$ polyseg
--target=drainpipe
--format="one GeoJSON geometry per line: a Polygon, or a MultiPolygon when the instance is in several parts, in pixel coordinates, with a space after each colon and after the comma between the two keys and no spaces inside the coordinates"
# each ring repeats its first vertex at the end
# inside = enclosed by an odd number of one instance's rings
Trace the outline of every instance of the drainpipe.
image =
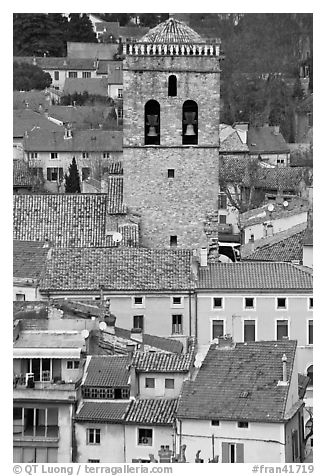
{"type": "Polygon", "coordinates": [[[198,337],[198,315],[197,317],[198,309],[198,298],[196,290],[195,290],[194,294],[195,298],[195,338],[197,343],[198,337]]]}
{"type": "Polygon", "coordinates": [[[188,291],[189,307],[189,335],[191,338],[192,334],[192,312],[191,297],[191,290],[188,291]]]}
{"type": "Polygon", "coordinates": [[[180,420],[180,427],[179,442],[179,453],[181,457],[182,438],[182,420],[180,420]]]}
{"type": "Polygon", "coordinates": [[[123,448],[124,458],[124,462],[126,462],[126,429],[125,422],[123,426],[124,430],[124,441],[123,448]]]}

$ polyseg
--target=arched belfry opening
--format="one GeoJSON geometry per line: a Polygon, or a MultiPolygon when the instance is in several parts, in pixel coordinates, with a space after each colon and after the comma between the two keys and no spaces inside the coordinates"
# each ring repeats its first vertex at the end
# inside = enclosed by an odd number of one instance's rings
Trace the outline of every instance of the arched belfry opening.
{"type": "Polygon", "coordinates": [[[157,101],[153,100],[149,100],[145,105],[145,118],[144,116],[145,124],[145,145],[160,145],[160,105],[157,101]]]}
{"type": "Polygon", "coordinates": [[[177,77],[174,75],[170,75],[168,79],[168,96],[174,97],[177,96],[177,77]]]}
{"type": "Polygon", "coordinates": [[[196,102],[191,100],[186,100],[183,105],[182,122],[182,145],[194,145],[198,144],[198,106],[196,102]]]}

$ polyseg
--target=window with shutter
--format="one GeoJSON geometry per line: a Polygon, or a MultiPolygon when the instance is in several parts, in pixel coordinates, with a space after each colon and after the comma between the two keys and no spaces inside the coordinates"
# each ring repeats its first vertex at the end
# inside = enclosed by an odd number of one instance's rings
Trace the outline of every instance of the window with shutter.
{"type": "Polygon", "coordinates": [[[243,463],[244,461],[244,444],[240,443],[237,443],[236,446],[236,462],[239,463],[243,463]]]}
{"type": "Polygon", "coordinates": [[[225,442],[222,442],[222,463],[228,463],[229,461],[228,454],[229,448],[229,444],[225,442]]]}

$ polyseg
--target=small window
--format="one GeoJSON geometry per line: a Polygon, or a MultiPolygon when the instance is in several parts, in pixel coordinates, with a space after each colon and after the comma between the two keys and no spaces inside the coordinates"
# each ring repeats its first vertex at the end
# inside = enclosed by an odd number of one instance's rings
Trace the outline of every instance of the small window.
{"type": "Polygon", "coordinates": [[[181,305],[182,303],[182,297],[178,296],[174,296],[173,299],[173,305],[181,305]]]}
{"type": "Polygon", "coordinates": [[[176,314],[172,315],[172,334],[182,334],[182,315],[180,314],[176,314]]]}
{"type": "Polygon", "coordinates": [[[50,181],[56,182],[64,180],[63,179],[63,168],[53,167],[55,168],[47,168],[47,180],[50,181]]]}
{"type": "Polygon", "coordinates": [[[175,176],[175,170],[173,169],[168,169],[168,178],[174,178],[175,176]]]}
{"type": "Polygon", "coordinates": [[[168,389],[174,389],[174,379],[170,378],[166,378],[165,381],[165,388],[168,389]]]}
{"type": "Polygon", "coordinates": [[[54,80],[57,81],[59,80],[59,71],[55,71],[54,74],[54,80]]]}
{"type": "Polygon", "coordinates": [[[225,193],[219,193],[218,198],[218,209],[223,209],[223,210],[227,209],[227,197],[225,193]]]}
{"type": "Polygon", "coordinates": [[[130,395],[129,389],[123,388],[121,390],[121,399],[129,399],[129,393],[130,395]]]}
{"type": "Polygon", "coordinates": [[[88,158],[89,158],[89,153],[87,152],[83,152],[82,154],[82,158],[85,158],[83,159],[88,158]]]}
{"type": "Polygon", "coordinates": [[[79,361],[75,360],[68,360],[67,363],[67,369],[78,369],[79,367],[79,361]]]}
{"type": "Polygon", "coordinates": [[[286,298],[277,298],[277,309],[286,309],[287,307],[287,302],[286,298]]]}
{"type": "Polygon", "coordinates": [[[168,79],[168,96],[174,97],[177,96],[177,79],[175,75],[170,75],[168,79]]]}
{"type": "Polygon", "coordinates": [[[220,426],[220,421],[218,420],[211,420],[211,425],[214,426],[220,426]]]}
{"type": "Polygon", "coordinates": [[[88,459],[88,463],[100,463],[100,460],[98,459],[88,459]]]}
{"type": "Polygon", "coordinates": [[[71,78],[77,78],[77,72],[75,71],[69,71],[68,73],[68,77],[71,78]]]}
{"type": "Polygon", "coordinates": [[[34,159],[37,158],[38,158],[38,153],[36,152],[31,152],[30,154],[30,158],[34,159]]]}
{"type": "Polygon", "coordinates": [[[51,152],[50,157],[52,159],[57,159],[58,157],[58,153],[56,152],[51,152]]]}
{"type": "Polygon", "coordinates": [[[309,378],[309,382],[308,384],[309,386],[313,386],[313,365],[312,365],[308,367],[307,372],[307,377],[309,378]]]}
{"type": "Polygon", "coordinates": [[[104,152],[103,154],[103,158],[110,158],[110,153],[108,152],[104,152]]]}
{"type": "Polygon", "coordinates": [[[89,71],[83,71],[82,74],[82,78],[91,78],[91,72],[89,71]]]}
{"type": "Polygon", "coordinates": [[[138,431],[138,445],[151,446],[152,446],[153,438],[153,430],[151,429],[146,428],[146,429],[139,428],[138,431]]]}
{"type": "Polygon", "coordinates": [[[121,98],[122,100],[123,96],[123,89],[118,89],[118,98],[121,98]]]}
{"type": "Polygon", "coordinates": [[[87,444],[100,444],[100,429],[87,429],[87,444]]]}
{"type": "Polygon", "coordinates": [[[223,298],[221,297],[214,297],[213,300],[213,308],[216,309],[222,309],[223,307],[223,298]]]}
{"type": "Polygon", "coordinates": [[[309,300],[309,309],[313,309],[313,297],[310,297],[309,300]]]}
{"type": "Polygon", "coordinates": [[[215,339],[224,335],[224,321],[222,320],[213,320],[212,323],[212,339],[215,339]]]}
{"type": "Polygon", "coordinates": [[[82,170],[82,179],[83,181],[88,179],[89,177],[90,179],[91,172],[89,167],[83,167],[82,170]]]}
{"type": "Polygon", "coordinates": [[[25,301],[25,294],[19,293],[17,293],[16,296],[16,301],[25,301]]]}
{"type": "Polygon", "coordinates": [[[254,298],[252,297],[246,297],[245,300],[245,309],[254,309],[254,298]]]}
{"type": "Polygon", "coordinates": [[[134,316],[133,317],[133,328],[138,329],[144,329],[144,316],[142,315],[136,315],[134,316]]]}
{"type": "Polygon", "coordinates": [[[134,303],[134,305],[138,306],[142,306],[144,302],[144,298],[141,296],[136,296],[133,301],[134,303]]]}
{"type": "Polygon", "coordinates": [[[286,320],[277,320],[277,340],[281,340],[285,339],[289,337],[288,330],[288,321],[286,320]]]}
{"type": "Polygon", "coordinates": [[[248,428],[248,422],[242,421],[238,421],[237,425],[239,429],[240,428],[248,428]]]}
{"type": "Polygon", "coordinates": [[[118,119],[122,119],[123,117],[123,108],[118,108],[117,111],[117,115],[118,119]]]}
{"type": "Polygon", "coordinates": [[[255,327],[256,325],[255,320],[244,320],[244,342],[251,342],[255,341],[255,327]]]}
{"type": "Polygon", "coordinates": [[[309,320],[308,325],[308,344],[311,345],[313,344],[313,320],[309,320]]]}
{"type": "Polygon", "coordinates": [[[226,215],[220,215],[219,213],[219,223],[222,224],[226,224],[226,217],[227,219],[226,215]]]}
{"type": "Polygon", "coordinates": [[[145,378],[145,388],[155,388],[155,378],[145,378]]]}
{"type": "Polygon", "coordinates": [[[177,237],[176,235],[172,235],[171,237],[170,235],[170,247],[177,247],[177,237]]]}

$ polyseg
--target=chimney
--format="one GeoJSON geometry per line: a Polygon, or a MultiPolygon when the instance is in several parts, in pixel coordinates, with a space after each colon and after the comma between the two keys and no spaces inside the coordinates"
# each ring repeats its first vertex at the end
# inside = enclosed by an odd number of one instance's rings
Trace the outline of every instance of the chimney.
{"type": "Polygon", "coordinates": [[[286,383],[287,381],[287,359],[286,354],[283,354],[282,358],[283,370],[283,382],[286,383]]]}
{"type": "Polygon", "coordinates": [[[116,316],[110,313],[104,316],[104,320],[107,326],[105,331],[112,335],[115,335],[115,330],[116,316]]]}
{"type": "Polygon", "coordinates": [[[36,66],[37,65],[36,58],[34,55],[33,60],[33,65],[36,66]]]}
{"type": "Polygon", "coordinates": [[[67,126],[66,128],[65,126],[64,139],[68,139],[72,138],[72,132],[69,126],[67,126]]]}
{"type": "Polygon", "coordinates": [[[234,348],[235,344],[233,343],[232,336],[228,334],[229,335],[222,336],[217,339],[218,341],[216,345],[216,348],[219,349],[229,349],[234,348]]]}
{"type": "Polygon", "coordinates": [[[307,229],[312,230],[313,230],[313,211],[311,207],[308,211],[307,216],[307,229]]]}
{"type": "Polygon", "coordinates": [[[201,248],[200,251],[200,266],[203,267],[207,267],[207,257],[208,255],[207,248],[201,248]]]}
{"type": "Polygon", "coordinates": [[[130,339],[134,340],[140,343],[144,342],[143,341],[143,336],[142,329],[138,328],[132,328],[130,334],[130,339]]]}
{"type": "Polygon", "coordinates": [[[280,126],[278,125],[274,125],[274,129],[273,131],[274,135],[279,135],[280,131],[279,128],[280,130],[280,126]]]}

